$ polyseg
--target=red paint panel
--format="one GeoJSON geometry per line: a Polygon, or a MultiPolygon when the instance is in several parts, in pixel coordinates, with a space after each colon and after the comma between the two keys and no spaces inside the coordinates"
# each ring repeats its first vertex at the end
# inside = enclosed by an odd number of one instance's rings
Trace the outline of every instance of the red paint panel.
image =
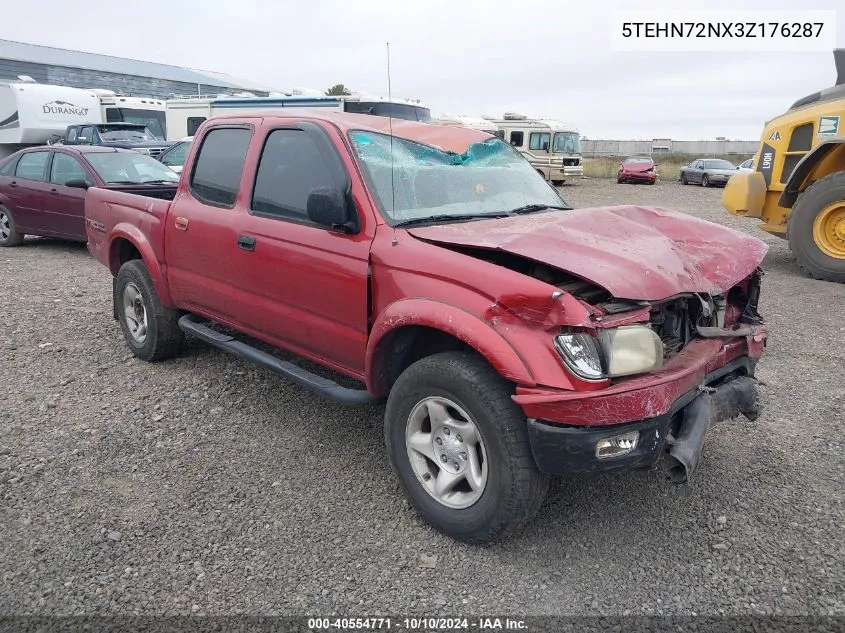
{"type": "Polygon", "coordinates": [[[605,288],[615,297],[640,300],[659,300],[684,292],[723,293],[751,274],[763,259],[768,247],[759,240],[740,232],[687,215],[657,208],[633,206],[617,206],[567,211],[410,229],[411,235],[434,242],[505,251],[564,270],[605,288]]]}

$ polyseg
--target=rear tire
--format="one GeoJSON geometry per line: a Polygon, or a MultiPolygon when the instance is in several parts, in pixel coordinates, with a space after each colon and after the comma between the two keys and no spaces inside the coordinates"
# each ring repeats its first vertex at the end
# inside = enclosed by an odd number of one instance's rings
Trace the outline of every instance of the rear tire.
{"type": "Polygon", "coordinates": [[[178,354],[184,339],[184,334],[178,325],[179,311],[164,307],[156,291],[148,271],[142,260],[135,259],[124,263],[119,270],[114,288],[114,297],[117,316],[126,342],[133,354],[142,360],[153,361],[169,358],[178,354]]]}
{"type": "Polygon", "coordinates": [[[837,172],[815,182],[800,194],[792,209],[788,222],[787,234],[790,248],[794,252],[798,264],[809,276],[821,280],[841,283],[845,283],[845,172],[837,172]]]}
{"type": "Polygon", "coordinates": [[[477,543],[486,542],[519,529],[537,513],[547,492],[550,478],[538,470],[534,462],[528,437],[526,419],[518,406],[512,402],[513,385],[505,380],[482,358],[471,352],[446,352],[427,357],[413,364],[400,375],[389,395],[385,417],[385,438],[392,465],[406,494],[419,514],[433,527],[453,538],[477,543]],[[438,492],[438,482],[443,478],[457,483],[438,492]]]}
{"type": "Polygon", "coordinates": [[[13,216],[9,210],[4,206],[0,205],[0,247],[11,247],[20,245],[24,240],[25,235],[17,231],[13,216]]]}

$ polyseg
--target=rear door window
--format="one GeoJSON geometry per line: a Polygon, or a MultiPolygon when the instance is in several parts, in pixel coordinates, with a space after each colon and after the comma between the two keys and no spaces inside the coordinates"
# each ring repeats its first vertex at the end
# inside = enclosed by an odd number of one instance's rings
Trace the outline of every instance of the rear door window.
{"type": "Polygon", "coordinates": [[[248,128],[216,128],[205,134],[195,161],[190,181],[191,191],[198,199],[210,205],[230,208],[234,206],[243,170],[246,153],[250,143],[252,131],[248,128]]]}
{"type": "Polygon", "coordinates": [[[37,181],[44,181],[47,161],[50,153],[46,151],[37,151],[35,152],[29,152],[21,156],[18,162],[15,174],[19,178],[37,181]]]}
{"type": "Polygon", "coordinates": [[[73,157],[63,153],[55,152],[53,158],[50,171],[50,182],[55,184],[64,185],[70,180],[83,180],[86,182],[91,183],[90,177],[79,161],[73,157]]]}

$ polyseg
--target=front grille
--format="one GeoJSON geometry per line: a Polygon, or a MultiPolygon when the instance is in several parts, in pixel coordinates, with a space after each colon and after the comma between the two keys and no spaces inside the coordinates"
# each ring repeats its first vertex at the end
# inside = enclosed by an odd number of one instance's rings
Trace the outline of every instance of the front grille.
{"type": "Polygon", "coordinates": [[[166,148],[162,147],[158,148],[149,148],[149,155],[155,158],[159,156],[164,152],[166,148]]]}
{"type": "Polygon", "coordinates": [[[661,339],[664,345],[664,359],[670,358],[682,350],[696,334],[696,325],[710,325],[704,322],[711,320],[704,317],[702,301],[696,296],[679,298],[653,306],[650,318],[651,327],[661,339]]]}

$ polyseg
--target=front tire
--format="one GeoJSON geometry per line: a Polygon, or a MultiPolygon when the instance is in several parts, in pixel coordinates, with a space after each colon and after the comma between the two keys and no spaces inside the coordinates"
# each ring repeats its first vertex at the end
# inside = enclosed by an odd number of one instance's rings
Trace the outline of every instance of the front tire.
{"type": "Polygon", "coordinates": [[[114,289],[114,297],[116,312],[126,343],[135,356],[147,361],[154,361],[169,358],[178,354],[184,339],[184,334],[178,325],[179,311],[163,306],[147,269],[142,260],[130,260],[122,265],[118,273],[114,289]]]}
{"type": "Polygon", "coordinates": [[[790,248],[795,254],[798,264],[807,274],[816,279],[841,283],[845,283],[845,172],[837,172],[815,182],[800,194],[791,211],[788,223],[788,237],[790,248]]]}
{"type": "Polygon", "coordinates": [[[704,174],[701,181],[701,186],[706,188],[710,186],[708,175],[704,174]]]}
{"type": "Polygon", "coordinates": [[[685,173],[682,172],[680,176],[680,181],[682,185],[687,185],[688,183],[688,181],[685,173]]]}
{"type": "Polygon", "coordinates": [[[4,206],[0,205],[0,247],[11,247],[20,245],[23,241],[25,236],[16,230],[14,219],[10,211],[4,206]]]}
{"type": "Polygon", "coordinates": [[[549,477],[538,470],[532,456],[525,417],[511,399],[514,388],[483,359],[471,352],[446,352],[427,357],[413,364],[402,373],[390,392],[385,415],[385,438],[392,465],[406,494],[419,514],[436,529],[454,538],[477,543],[489,541],[519,529],[536,514],[548,490],[549,477]]]}

